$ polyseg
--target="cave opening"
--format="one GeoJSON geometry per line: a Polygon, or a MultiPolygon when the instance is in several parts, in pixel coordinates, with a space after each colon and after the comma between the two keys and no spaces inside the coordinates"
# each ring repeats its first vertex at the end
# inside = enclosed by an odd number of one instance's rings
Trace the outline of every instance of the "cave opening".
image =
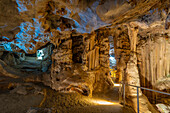
{"type": "MultiPolygon", "coordinates": [[[[36,57],[36,53],[34,54],[25,54],[26,57],[36,57]]],[[[23,57],[23,55],[20,56],[23,57]]]]}
{"type": "Polygon", "coordinates": [[[110,68],[110,75],[114,83],[118,83],[118,79],[119,79],[116,73],[117,71],[116,61],[115,57],[114,46],[114,41],[113,36],[109,36],[108,39],[109,39],[110,47],[109,54],[110,68]]]}
{"type": "Polygon", "coordinates": [[[51,64],[51,58],[52,50],[53,46],[51,44],[47,44],[47,45],[37,50],[36,53],[31,54],[18,52],[2,52],[1,58],[4,62],[5,63],[13,68],[19,70],[17,71],[28,72],[37,73],[37,72],[39,73],[48,71],[49,68],[51,64]]]}
{"type": "Polygon", "coordinates": [[[73,62],[76,63],[82,63],[82,57],[85,47],[84,49],[83,40],[83,36],[79,35],[81,36],[74,36],[70,37],[72,38],[72,50],[73,56],[72,59],[73,57],[73,62]]]}

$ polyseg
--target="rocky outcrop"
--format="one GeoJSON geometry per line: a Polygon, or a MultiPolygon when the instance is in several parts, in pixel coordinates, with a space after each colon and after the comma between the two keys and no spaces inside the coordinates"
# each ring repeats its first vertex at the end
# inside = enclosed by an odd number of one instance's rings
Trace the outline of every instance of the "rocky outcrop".
{"type": "Polygon", "coordinates": [[[154,84],[156,83],[156,81],[165,76],[168,76],[170,73],[170,59],[169,61],[170,56],[168,55],[170,55],[169,51],[170,53],[169,47],[170,49],[169,39],[166,39],[166,36],[159,36],[161,35],[155,36],[152,33],[151,38],[153,39],[148,39],[147,42],[139,46],[139,54],[140,52],[139,59],[140,57],[139,61],[140,63],[139,67],[142,80],[141,83],[142,86],[149,87],[153,86],[152,88],[154,88],[154,84]]]}
{"type": "MultiPolygon", "coordinates": [[[[18,10],[18,18],[22,18],[24,22],[20,23],[20,32],[16,33],[13,37],[1,36],[2,39],[1,44],[1,50],[6,51],[20,52],[23,53],[32,54],[36,53],[36,50],[46,45],[50,42],[55,46],[53,50],[51,70],[51,74],[44,74],[49,75],[51,80],[50,81],[48,76],[48,83],[53,89],[63,91],[76,90],[74,91],[80,90],[87,95],[91,94],[94,89],[101,91],[106,87],[113,84],[111,81],[109,74],[109,50],[110,50],[107,31],[106,29],[99,31],[94,31],[90,33],[94,27],[100,26],[107,25],[106,23],[102,22],[96,12],[91,11],[100,4],[98,0],[89,3],[77,1],[73,1],[74,3],[64,1],[50,0],[40,1],[42,0],[36,1],[31,0],[28,2],[17,0],[15,5],[18,10]],[[77,10],[78,8],[83,12],[76,11],[74,5],[78,4],[77,10]],[[85,7],[85,8],[81,7],[82,3],[85,7]],[[80,34],[85,32],[89,34],[80,34]],[[92,16],[85,17],[90,14],[92,16]],[[89,24],[90,19],[92,21],[89,24]],[[86,8],[88,6],[90,8],[86,8]]],[[[98,14],[100,13],[101,7],[98,8],[98,14]]]]}
{"type": "MultiPolygon", "coordinates": [[[[150,23],[148,24],[140,22],[132,22],[129,24],[124,24],[113,29],[117,31],[113,33],[113,35],[115,43],[115,57],[117,60],[118,76],[119,74],[119,81],[125,80],[128,84],[131,84],[137,86],[141,86],[149,88],[156,89],[155,85],[157,80],[169,75],[169,58],[169,46],[169,31],[165,29],[164,30],[165,23],[162,21],[158,21],[156,22],[150,23]]],[[[136,93],[136,88],[130,87],[126,87],[126,94],[128,99],[129,97],[127,96],[136,96],[137,92],[136,93]]],[[[144,90],[143,93],[149,97],[150,102],[153,102],[153,99],[157,98],[159,94],[152,93],[144,90]]],[[[142,93],[139,89],[139,95],[142,96],[142,93]]],[[[164,88],[165,88],[165,85],[163,85],[163,82],[160,82],[164,88]]],[[[149,104],[142,104],[144,106],[149,104]]],[[[165,96],[160,96],[163,97],[167,97],[165,96]]],[[[134,107],[136,106],[130,105],[134,107]]]]}
{"type": "MultiPolygon", "coordinates": [[[[169,36],[169,32],[165,30],[162,31],[164,32],[157,32],[156,28],[155,26],[154,32],[150,33],[152,34],[145,35],[145,40],[144,42],[144,38],[142,34],[141,40],[138,46],[138,62],[139,66],[140,78],[141,86],[149,88],[159,90],[163,90],[164,88],[164,91],[169,92],[168,85],[168,80],[163,79],[166,78],[167,78],[170,72],[170,55],[169,51],[170,53],[169,47],[170,49],[169,36]],[[149,38],[146,39],[146,36],[147,37],[149,38]],[[142,40],[143,38],[143,42],[142,40]]],[[[160,98],[164,98],[168,97],[166,95],[162,95],[158,93],[150,92],[149,92],[145,90],[143,92],[149,99],[152,103],[157,103],[157,100],[160,100],[160,98]]],[[[161,27],[160,25],[159,27],[161,27]]]]}
{"type": "Polygon", "coordinates": [[[166,77],[161,78],[158,80],[157,81],[155,84],[155,87],[160,90],[169,90],[170,88],[170,77],[168,76],[164,76],[166,77]]]}
{"type": "Polygon", "coordinates": [[[10,69],[12,68],[8,66],[4,61],[0,60],[0,67],[1,73],[5,75],[6,76],[14,78],[19,78],[18,74],[17,76],[18,73],[16,74],[14,70],[12,69],[10,69]],[[14,72],[14,73],[13,74],[13,72],[14,72]]]}
{"type": "Polygon", "coordinates": [[[55,49],[53,50],[52,61],[53,62],[51,70],[51,87],[56,90],[67,92],[68,91],[76,91],[80,92],[85,95],[89,95],[92,96],[92,92],[95,91],[102,91],[110,85],[113,85],[109,75],[109,43],[108,38],[106,38],[101,34],[103,33],[97,33],[99,36],[96,36],[96,33],[90,33],[92,34],[88,34],[82,35],[72,34],[71,36],[61,40],[61,44],[55,49]],[[98,39],[99,37],[100,36],[100,39],[98,39]]]}

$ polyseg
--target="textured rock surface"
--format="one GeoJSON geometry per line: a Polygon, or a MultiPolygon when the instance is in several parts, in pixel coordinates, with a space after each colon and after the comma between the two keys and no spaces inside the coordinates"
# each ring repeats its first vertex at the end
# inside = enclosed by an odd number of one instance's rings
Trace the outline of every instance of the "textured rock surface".
{"type": "Polygon", "coordinates": [[[94,33],[93,33],[89,35],[74,35],[74,34],[67,38],[60,45],[59,47],[53,50],[52,60],[53,62],[51,72],[52,83],[51,85],[53,89],[59,90],[63,90],[67,91],[71,90],[75,90],[74,87],[77,89],[86,90],[87,94],[85,95],[92,95],[92,91],[95,90],[102,91],[105,86],[105,82],[109,85],[113,84],[109,76],[109,43],[108,38],[106,38],[101,34],[103,33],[97,33],[100,37],[100,38],[94,33]],[[102,69],[102,73],[99,75],[101,71],[102,69]]]}
{"type": "Polygon", "coordinates": [[[170,46],[169,39],[166,39],[166,36],[159,34],[158,36],[154,36],[152,33],[151,38],[153,37],[153,39],[148,39],[147,43],[145,43],[139,46],[139,50],[140,56],[138,57],[142,59],[139,59],[140,63],[140,71],[142,76],[140,77],[146,78],[141,80],[143,80],[142,82],[143,86],[146,86],[150,84],[152,87],[156,82],[156,81],[163,77],[168,76],[170,73],[170,52],[169,54],[170,50],[169,51],[170,46]]]}
{"type": "MultiPolygon", "coordinates": [[[[167,89],[164,91],[168,92],[170,92],[169,91],[168,87],[163,86],[162,81],[161,83],[159,89],[156,84],[160,81],[165,77],[165,78],[169,75],[170,71],[170,55],[169,51],[170,53],[169,47],[170,49],[169,36],[169,30],[161,29],[164,28],[164,24],[161,24],[161,22],[156,22],[158,23],[154,25],[154,22],[150,27],[139,34],[141,36],[139,42],[137,49],[138,48],[137,53],[138,51],[138,60],[141,86],[154,89],[162,90],[160,87],[165,87],[162,89],[167,89]],[[149,29],[149,33],[142,33],[148,31],[149,29]]],[[[147,97],[151,98],[149,100],[154,103],[156,102],[153,100],[159,100],[161,96],[163,98],[167,96],[165,95],[160,95],[159,93],[149,92],[145,90],[144,89],[144,93],[147,97]]],[[[165,82],[168,86],[168,82],[165,81],[165,82]]]]}
{"type": "MultiPolygon", "coordinates": [[[[169,55],[170,55],[169,51],[169,30],[166,30],[164,21],[161,21],[161,17],[156,14],[155,13],[156,20],[148,20],[148,22],[142,20],[142,22],[132,22],[129,24],[125,24],[113,29],[117,31],[113,33],[114,39],[115,53],[115,57],[117,61],[117,65],[119,78],[119,81],[124,80],[123,78],[128,79],[127,82],[128,83],[149,88],[153,88],[154,89],[159,87],[154,85],[156,84],[158,85],[157,81],[163,77],[168,76],[169,74],[169,60],[170,62],[169,55]],[[138,29],[140,30],[136,33],[132,30],[138,29]]],[[[159,94],[149,92],[144,90],[143,93],[148,97],[151,102],[153,102],[156,97],[158,100],[159,94]]],[[[131,90],[127,90],[127,95],[136,95],[136,88],[129,87],[131,88],[131,90]]],[[[160,82],[160,84],[163,84],[158,88],[165,88],[167,84],[168,86],[167,80],[165,80],[160,82]],[[165,81],[166,85],[164,83],[165,81]]],[[[141,105],[146,107],[149,105],[145,104],[141,105]]],[[[161,95],[161,97],[167,97],[162,95],[161,95]]],[[[166,90],[167,92],[170,90],[166,90]]],[[[136,106],[130,105],[134,107],[136,106]]],[[[140,94],[141,96],[141,91],[140,94]]]]}
{"type": "MultiPolygon", "coordinates": [[[[139,71],[138,73],[137,64],[137,59],[136,54],[132,54],[131,53],[130,58],[127,64],[126,73],[125,77],[126,81],[125,79],[126,83],[127,83],[131,85],[138,86],[140,86],[139,71]]],[[[137,96],[137,88],[135,87],[127,86],[126,91],[128,96],[137,96]]],[[[139,96],[143,95],[142,94],[141,90],[139,88],[139,96]]]]}
{"type": "MultiPolygon", "coordinates": [[[[147,1],[142,0],[138,1],[134,1],[120,0],[121,1],[113,0],[114,1],[109,0],[105,0],[99,1],[101,0],[86,1],[76,0],[72,1],[60,0],[30,0],[26,2],[28,0],[18,0],[14,1],[10,0],[6,1],[1,0],[0,2],[2,7],[1,14],[4,16],[1,16],[1,26],[0,31],[2,43],[0,44],[5,48],[0,48],[3,50],[22,52],[31,53],[35,53],[37,49],[43,46],[49,42],[51,37],[53,37],[52,32],[57,30],[61,34],[74,30],[81,33],[89,33],[94,30],[107,25],[112,24],[113,27],[116,24],[125,22],[134,18],[137,18],[144,15],[148,11],[154,12],[154,8],[164,9],[164,13],[165,17],[168,12],[168,4],[169,4],[168,0],[162,1],[159,0],[147,1]],[[11,6],[10,8],[6,7],[5,4],[10,4],[11,6]],[[10,16],[7,20],[8,15],[4,13],[8,11],[10,16]],[[10,19],[11,16],[14,19],[10,20],[10,19]],[[144,8],[143,10],[139,8],[144,8]]],[[[169,16],[167,16],[166,26],[168,26],[169,20],[169,16]]],[[[148,21],[155,21],[153,17],[148,21]]],[[[144,20],[145,18],[149,15],[145,15],[144,20]]]]}
{"type": "Polygon", "coordinates": [[[170,89],[170,77],[162,77],[164,78],[160,78],[159,81],[158,79],[155,85],[156,88],[160,90],[166,90],[170,89]]]}
{"type": "MultiPolygon", "coordinates": [[[[33,76],[26,78],[25,81],[42,82],[47,85],[58,91],[69,92],[78,92],[84,95],[88,95],[92,96],[92,91],[104,91],[113,85],[109,75],[109,49],[110,51],[109,37],[112,37],[114,41],[114,47],[115,57],[117,61],[117,74],[119,77],[117,81],[120,82],[123,80],[130,84],[150,88],[155,88],[154,86],[163,76],[169,76],[170,70],[170,60],[169,39],[170,35],[169,24],[169,0],[89,0],[20,0],[0,0],[0,52],[0,56],[7,64],[1,63],[0,68],[3,74],[16,78],[14,71],[8,68],[6,64],[16,66],[20,63],[31,66],[39,71],[45,70],[46,72],[40,76],[37,77],[33,76]],[[29,63],[19,61],[15,52],[30,54],[34,54],[48,44],[53,44],[53,51],[51,57],[47,61],[29,63]],[[49,68],[50,62],[51,64],[51,68],[49,68]],[[11,71],[14,74],[10,74],[11,71]]],[[[127,91],[127,97],[136,96],[136,89],[126,87],[127,91]]],[[[154,93],[142,92],[148,96],[156,97],[154,93]]],[[[142,103],[143,107],[147,107],[147,105],[142,103]]],[[[146,112],[150,112],[150,109],[146,109],[146,112]]],[[[30,67],[22,67],[26,69],[30,67]]],[[[139,95],[142,95],[141,90],[139,95]]],[[[161,89],[168,89],[167,87],[161,89]]],[[[147,103],[144,98],[145,103],[147,103]]]]}

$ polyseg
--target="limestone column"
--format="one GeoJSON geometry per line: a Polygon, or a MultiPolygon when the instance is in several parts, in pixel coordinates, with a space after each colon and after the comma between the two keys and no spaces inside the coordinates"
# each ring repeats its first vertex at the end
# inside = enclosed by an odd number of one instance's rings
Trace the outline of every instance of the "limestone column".
{"type": "MultiPolygon", "coordinates": [[[[128,32],[130,41],[131,51],[128,63],[127,62],[127,67],[125,73],[125,80],[127,84],[130,84],[136,86],[140,86],[140,81],[139,74],[137,66],[137,61],[136,48],[137,40],[138,28],[135,24],[131,22],[128,26],[127,24],[128,30],[128,32]]],[[[127,86],[126,88],[127,96],[137,96],[137,88],[135,87],[127,86]]],[[[142,94],[141,90],[139,88],[139,96],[143,95],[142,94]]]]}
{"type": "MultiPolygon", "coordinates": [[[[125,75],[126,73],[125,77],[126,76],[125,80],[127,84],[133,85],[136,86],[140,86],[140,81],[139,74],[137,66],[137,58],[136,53],[131,53],[129,61],[128,61],[126,70],[125,75]]],[[[135,87],[127,86],[126,89],[126,95],[129,96],[137,96],[137,88],[135,87]]],[[[141,90],[139,88],[139,96],[143,95],[142,94],[141,90]]]]}

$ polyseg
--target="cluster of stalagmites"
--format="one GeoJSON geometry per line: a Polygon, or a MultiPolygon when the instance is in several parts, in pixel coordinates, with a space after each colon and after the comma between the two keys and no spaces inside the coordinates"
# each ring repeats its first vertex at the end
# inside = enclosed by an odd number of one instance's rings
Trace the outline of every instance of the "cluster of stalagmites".
{"type": "MultiPolygon", "coordinates": [[[[165,29],[166,24],[162,21],[157,21],[149,25],[145,23],[141,22],[131,22],[130,24],[126,24],[119,26],[115,29],[116,31],[113,36],[115,42],[114,46],[115,52],[115,56],[117,60],[117,72],[119,76],[119,82],[122,81],[126,81],[126,83],[137,86],[140,86],[152,89],[161,90],[163,90],[169,92],[169,88],[168,84],[170,71],[170,62],[170,55],[170,49],[169,51],[170,45],[169,34],[170,34],[169,30],[165,29]]],[[[144,90],[143,93],[147,96],[150,101],[154,103],[156,98],[156,100],[160,100],[160,98],[167,98],[167,96],[165,95],[161,95],[158,93],[151,92],[144,90]]],[[[127,86],[126,87],[126,94],[127,98],[133,98],[137,96],[137,91],[135,87],[127,86]]],[[[139,96],[142,96],[141,97],[140,101],[144,102],[139,104],[142,106],[146,106],[150,108],[148,103],[143,95],[139,88],[139,96]]],[[[145,108],[147,108],[145,107],[140,107],[140,111],[145,108]]],[[[131,99],[135,104],[136,98],[135,99],[131,99]]],[[[149,112],[152,109],[147,109],[149,110],[144,109],[149,112]]],[[[135,106],[131,105],[132,106],[136,109],[135,106]]]]}
{"type": "Polygon", "coordinates": [[[64,39],[60,45],[53,50],[52,61],[51,73],[52,83],[51,85],[53,89],[66,91],[73,90],[83,90],[83,93],[88,93],[85,95],[92,95],[93,90],[95,89],[99,91],[105,90],[103,88],[108,86],[113,84],[112,83],[109,77],[109,58],[108,54],[109,50],[109,43],[108,38],[102,38],[102,33],[98,33],[100,37],[100,39],[96,36],[96,32],[91,34],[87,34],[83,35],[79,34],[73,34],[69,37],[64,39]]]}

